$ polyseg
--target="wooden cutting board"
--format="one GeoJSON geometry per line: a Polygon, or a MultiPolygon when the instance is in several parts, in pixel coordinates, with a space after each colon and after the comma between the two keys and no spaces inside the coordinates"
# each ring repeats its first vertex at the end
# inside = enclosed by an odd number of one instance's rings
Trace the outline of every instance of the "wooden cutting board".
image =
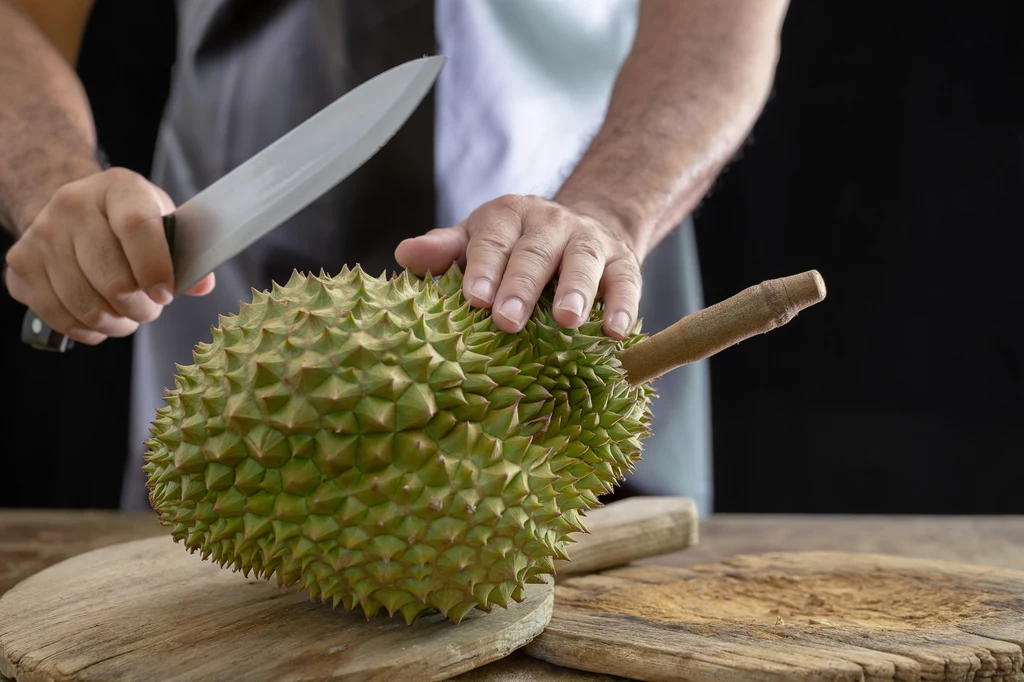
{"type": "MultiPolygon", "coordinates": [[[[487,613],[471,612],[458,626],[437,616],[425,617],[408,627],[399,617],[367,620],[362,615],[312,602],[304,592],[278,589],[276,584],[243,576],[189,553],[167,535],[97,549],[52,566],[21,582],[0,598],[0,675],[22,682],[72,682],[132,680],[336,680],[445,680],[500,659],[532,640],[548,624],[552,609],[553,584],[528,586],[525,602],[487,613]]],[[[559,562],[557,569],[596,570],[684,548],[696,541],[697,515],[692,500],[681,498],[630,498],[590,512],[586,523],[590,532],[569,548],[570,562],[559,562]]]]}
{"type": "Polygon", "coordinates": [[[522,650],[529,655],[561,666],[643,680],[731,681],[808,680],[964,680],[979,679],[1024,680],[1024,571],[877,555],[824,552],[740,556],[722,563],[688,569],[653,566],[631,567],[569,579],[556,587],[554,615],[544,632],[522,650]]]}

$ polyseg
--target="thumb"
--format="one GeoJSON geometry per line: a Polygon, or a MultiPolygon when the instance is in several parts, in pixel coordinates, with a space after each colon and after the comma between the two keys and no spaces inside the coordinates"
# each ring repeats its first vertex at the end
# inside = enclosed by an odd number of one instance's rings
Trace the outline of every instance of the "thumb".
{"type": "Polygon", "coordinates": [[[464,265],[468,235],[463,222],[451,227],[434,229],[423,235],[402,241],[395,250],[395,258],[399,265],[419,275],[429,272],[433,274],[440,274],[446,271],[454,261],[464,265]]]}

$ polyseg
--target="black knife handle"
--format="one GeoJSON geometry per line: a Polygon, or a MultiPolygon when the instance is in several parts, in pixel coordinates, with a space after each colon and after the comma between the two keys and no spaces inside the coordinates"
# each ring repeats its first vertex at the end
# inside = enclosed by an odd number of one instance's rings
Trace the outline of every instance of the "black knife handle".
{"type": "MultiPolygon", "coordinates": [[[[63,353],[74,347],[74,341],[65,335],[55,331],[44,321],[30,309],[25,313],[21,330],[21,338],[22,342],[36,349],[63,353]]],[[[174,251],[175,214],[163,215],[163,225],[165,237],[172,255],[174,251]]]]}

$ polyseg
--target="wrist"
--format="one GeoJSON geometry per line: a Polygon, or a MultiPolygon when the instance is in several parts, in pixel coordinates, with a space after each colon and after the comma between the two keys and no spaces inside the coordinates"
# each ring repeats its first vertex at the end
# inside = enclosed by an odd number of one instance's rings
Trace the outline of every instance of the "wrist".
{"type": "Polygon", "coordinates": [[[6,229],[17,237],[21,236],[33,223],[40,212],[62,186],[100,172],[103,170],[96,158],[80,154],[65,157],[55,164],[52,160],[35,173],[30,172],[21,174],[8,192],[2,203],[2,213],[0,217],[6,229]]]}

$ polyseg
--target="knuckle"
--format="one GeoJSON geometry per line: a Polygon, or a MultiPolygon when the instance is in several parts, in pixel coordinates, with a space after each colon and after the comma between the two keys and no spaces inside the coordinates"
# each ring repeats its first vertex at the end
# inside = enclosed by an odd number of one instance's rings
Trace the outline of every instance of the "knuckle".
{"type": "Polygon", "coordinates": [[[25,276],[27,272],[32,269],[34,259],[30,255],[26,246],[24,240],[18,240],[7,252],[5,256],[5,261],[6,269],[20,276],[25,276]]]}
{"type": "Polygon", "coordinates": [[[522,203],[522,197],[512,194],[505,194],[495,199],[493,203],[496,208],[504,211],[517,212],[520,210],[522,203]]]}
{"type": "Polygon", "coordinates": [[[3,278],[3,285],[9,296],[15,300],[27,305],[26,297],[20,279],[12,275],[10,271],[5,271],[3,278]]]}
{"type": "Polygon", "coordinates": [[[111,184],[124,184],[137,182],[142,176],[124,167],[112,167],[103,171],[104,179],[111,184]]]}
{"type": "Polygon", "coordinates": [[[79,309],[79,317],[83,323],[92,328],[97,328],[103,325],[108,316],[101,306],[91,301],[80,304],[79,309]]]}
{"type": "Polygon", "coordinates": [[[558,204],[547,201],[539,211],[541,219],[545,224],[554,225],[562,225],[568,222],[571,215],[570,211],[564,207],[558,204]]]}
{"type": "Polygon", "coordinates": [[[643,273],[636,259],[624,256],[610,261],[605,269],[605,275],[609,283],[618,286],[623,286],[632,288],[638,291],[643,280],[643,273]]]}
{"type": "Polygon", "coordinates": [[[633,258],[622,258],[614,262],[615,267],[611,274],[610,278],[613,284],[626,287],[634,290],[634,293],[639,292],[642,281],[642,272],[639,266],[633,258]]]}
{"type": "Polygon", "coordinates": [[[111,227],[118,236],[123,236],[130,235],[143,227],[148,222],[153,219],[153,216],[140,208],[130,208],[123,211],[119,216],[117,220],[112,222],[111,227]]]}
{"type": "Polygon", "coordinates": [[[529,298],[536,290],[540,288],[540,284],[535,277],[524,271],[517,271],[506,274],[506,278],[513,293],[521,298],[529,298]]]}
{"type": "Polygon", "coordinates": [[[96,297],[91,295],[80,289],[70,291],[70,296],[66,296],[66,302],[72,314],[84,324],[92,329],[96,329],[104,325],[111,317],[102,302],[96,297]]]}
{"type": "Polygon", "coordinates": [[[84,212],[87,204],[86,194],[82,187],[73,183],[63,185],[56,190],[50,202],[54,209],[63,212],[78,214],[84,212]]]}
{"type": "Polygon", "coordinates": [[[552,240],[535,235],[526,235],[519,240],[517,248],[525,259],[532,264],[546,265],[555,259],[556,253],[555,245],[552,240]]]}
{"type": "Polygon", "coordinates": [[[572,238],[567,248],[569,252],[576,256],[580,256],[599,262],[603,260],[605,256],[605,247],[603,242],[591,233],[579,233],[572,238]]]}
{"type": "Polygon", "coordinates": [[[596,290],[600,284],[601,272],[596,268],[576,268],[571,271],[564,272],[561,277],[569,287],[583,293],[596,290]]]}
{"type": "Polygon", "coordinates": [[[52,257],[55,243],[67,238],[67,232],[63,236],[59,232],[59,222],[50,219],[47,215],[34,222],[17,243],[22,247],[21,257],[26,266],[36,267],[42,262],[46,262],[52,257]]]}
{"type": "Polygon", "coordinates": [[[489,231],[478,234],[476,240],[476,246],[483,250],[496,251],[507,253],[513,246],[513,240],[510,235],[500,230],[489,230],[489,231]]]}
{"type": "Polygon", "coordinates": [[[118,272],[109,276],[101,287],[101,293],[108,297],[126,296],[137,290],[138,286],[134,278],[129,274],[122,272],[118,272]]]}
{"type": "MultiPolygon", "coordinates": [[[[135,291],[128,295],[121,295],[115,299],[118,303],[114,306],[116,313],[121,315],[121,319],[115,319],[112,323],[123,324],[132,322],[143,323],[152,322],[160,316],[163,306],[154,302],[147,296],[139,291],[135,291]]],[[[109,295],[106,300],[111,301],[109,295]]]]}

